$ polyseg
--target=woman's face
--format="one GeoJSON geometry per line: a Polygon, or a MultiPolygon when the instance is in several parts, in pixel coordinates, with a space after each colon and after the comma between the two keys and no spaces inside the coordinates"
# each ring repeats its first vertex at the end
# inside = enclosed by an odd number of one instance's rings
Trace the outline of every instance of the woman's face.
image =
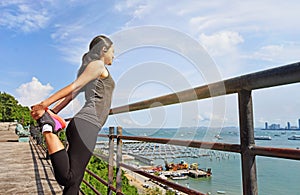
{"type": "Polygon", "coordinates": [[[114,57],[114,47],[112,44],[111,46],[106,52],[105,51],[103,55],[104,59],[104,64],[109,65],[111,65],[113,61],[114,57]]]}

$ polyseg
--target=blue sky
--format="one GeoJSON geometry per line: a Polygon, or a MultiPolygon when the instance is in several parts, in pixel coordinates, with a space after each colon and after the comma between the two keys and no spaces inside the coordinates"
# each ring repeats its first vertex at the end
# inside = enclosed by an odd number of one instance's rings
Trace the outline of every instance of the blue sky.
{"type": "MultiPolygon", "coordinates": [[[[116,49],[116,60],[109,69],[117,84],[113,101],[113,107],[206,84],[212,81],[220,80],[300,61],[300,33],[299,16],[300,2],[295,0],[279,1],[237,1],[233,0],[223,1],[179,1],[175,5],[174,1],[166,0],[137,1],[133,0],[121,1],[71,0],[67,1],[51,0],[40,1],[30,0],[1,0],[0,5],[0,54],[1,66],[0,91],[12,94],[24,105],[31,105],[40,101],[74,80],[83,55],[87,50],[89,42],[95,35],[102,34],[112,36],[116,49]],[[200,45],[201,55],[197,56],[188,50],[190,46],[184,39],[200,45]],[[165,41],[165,45],[160,45],[158,37],[165,41]],[[158,30],[157,36],[153,30],[158,30]]],[[[107,125],[121,125],[127,127],[147,127],[210,126],[238,126],[237,95],[231,95],[226,97],[194,102],[181,105],[135,112],[130,114],[117,115],[109,118],[107,125]]],[[[295,126],[299,117],[300,97],[299,83],[287,86],[273,88],[253,92],[255,127],[264,127],[264,122],[277,123],[284,127],[289,120],[295,126]]],[[[60,113],[66,117],[70,117],[79,109],[83,98],[79,96],[72,104],[60,113]]]]}

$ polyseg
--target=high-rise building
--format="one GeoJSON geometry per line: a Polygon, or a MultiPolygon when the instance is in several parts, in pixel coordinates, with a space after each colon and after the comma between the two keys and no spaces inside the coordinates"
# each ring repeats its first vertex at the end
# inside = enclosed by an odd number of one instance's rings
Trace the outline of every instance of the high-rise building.
{"type": "Polygon", "coordinates": [[[280,129],[280,124],[271,124],[268,129],[280,129]]]}
{"type": "Polygon", "coordinates": [[[287,129],[291,129],[290,122],[287,122],[287,129]]]}
{"type": "MultiPolygon", "coordinates": [[[[268,129],[268,123],[267,122],[265,122],[265,129],[268,129]]],[[[300,119],[299,119],[299,126],[300,126],[300,119]]],[[[299,128],[300,128],[300,127],[299,128]]]]}
{"type": "Polygon", "coordinates": [[[300,129],[300,119],[298,119],[298,129],[300,129]]]}

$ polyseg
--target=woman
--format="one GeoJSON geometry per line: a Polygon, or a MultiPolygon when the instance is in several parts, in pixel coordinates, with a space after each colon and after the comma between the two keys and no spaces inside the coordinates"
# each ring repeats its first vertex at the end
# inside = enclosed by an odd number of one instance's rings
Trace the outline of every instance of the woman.
{"type": "MultiPolygon", "coordinates": [[[[77,79],[73,82],[55,93],[37,105],[32,106],[31,114],[34,119],[41,122],[43,118],[47,118],[48,107],[54,103],[56,103],[51,110],[53,113],[57,113],[65,107],[72,99],[76,97],[79,92],[84,91],[86,101],[83,107],[73,118],[68,125],[66,131],[69,146],[67,152],[62,144],[56,134],[53,133],[54,129],[52,127],[48,128],[43,127],[42,132],[46,142],[55,174],[55,177],[59,184],[64,186],[63,194],[68,194],[73,195],[79,193],[80,184],[83,178],[85,169],[94,149],[98,133],[101,128],[104,124],[108,116],[111,104],[112,93],[114,88],[114,82],[110,74],[104,65],[111,65],[114,57],[114,49],[112,41],[105,36],[101,35],[96,37],[91,41],[88,52],[82,57],[82,64],[78,72],[77,79]]],[[[40,124],[45,126],[45,124],[40,124]]]]}

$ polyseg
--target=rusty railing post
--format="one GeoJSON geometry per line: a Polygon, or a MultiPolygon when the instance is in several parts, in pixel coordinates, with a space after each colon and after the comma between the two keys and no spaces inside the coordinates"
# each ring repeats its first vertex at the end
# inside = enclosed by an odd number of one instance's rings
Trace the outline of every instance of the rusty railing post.
{"type": "Polygon", "coordinates": [[[239,109],[240,136],[241,146],[241,156],[242,170],[243,192],[244,195],[258,195],[257,188],[256,164],[255,155],[251,154],[250,150],[251,146],[255,145],[254,138],[253,114],[252,100],[251,91],[245,90],[238,91],[239,109]]]}
{"type": "Polygon", "coordinates": [[[119,136],[122,136],[122,127],[118,126],[117,129],[117,137],[118,135],[117,142],[117,149],[116,166],[116,189],[117,195],[120,192],[122,192],[122,172],[120,164],[122,161],[122,141],[119,136]]]}
{"type": "Polygon", "coordinates": [[[112,192],[111,187],[113,184],[113,168],[114,152],[114,140],[113,136],[114,132],[114,127],[109,127],[109,153],[108,170],[108,188],[107,193],[108,195],[112,195],[113,191],[112,192]]]}

